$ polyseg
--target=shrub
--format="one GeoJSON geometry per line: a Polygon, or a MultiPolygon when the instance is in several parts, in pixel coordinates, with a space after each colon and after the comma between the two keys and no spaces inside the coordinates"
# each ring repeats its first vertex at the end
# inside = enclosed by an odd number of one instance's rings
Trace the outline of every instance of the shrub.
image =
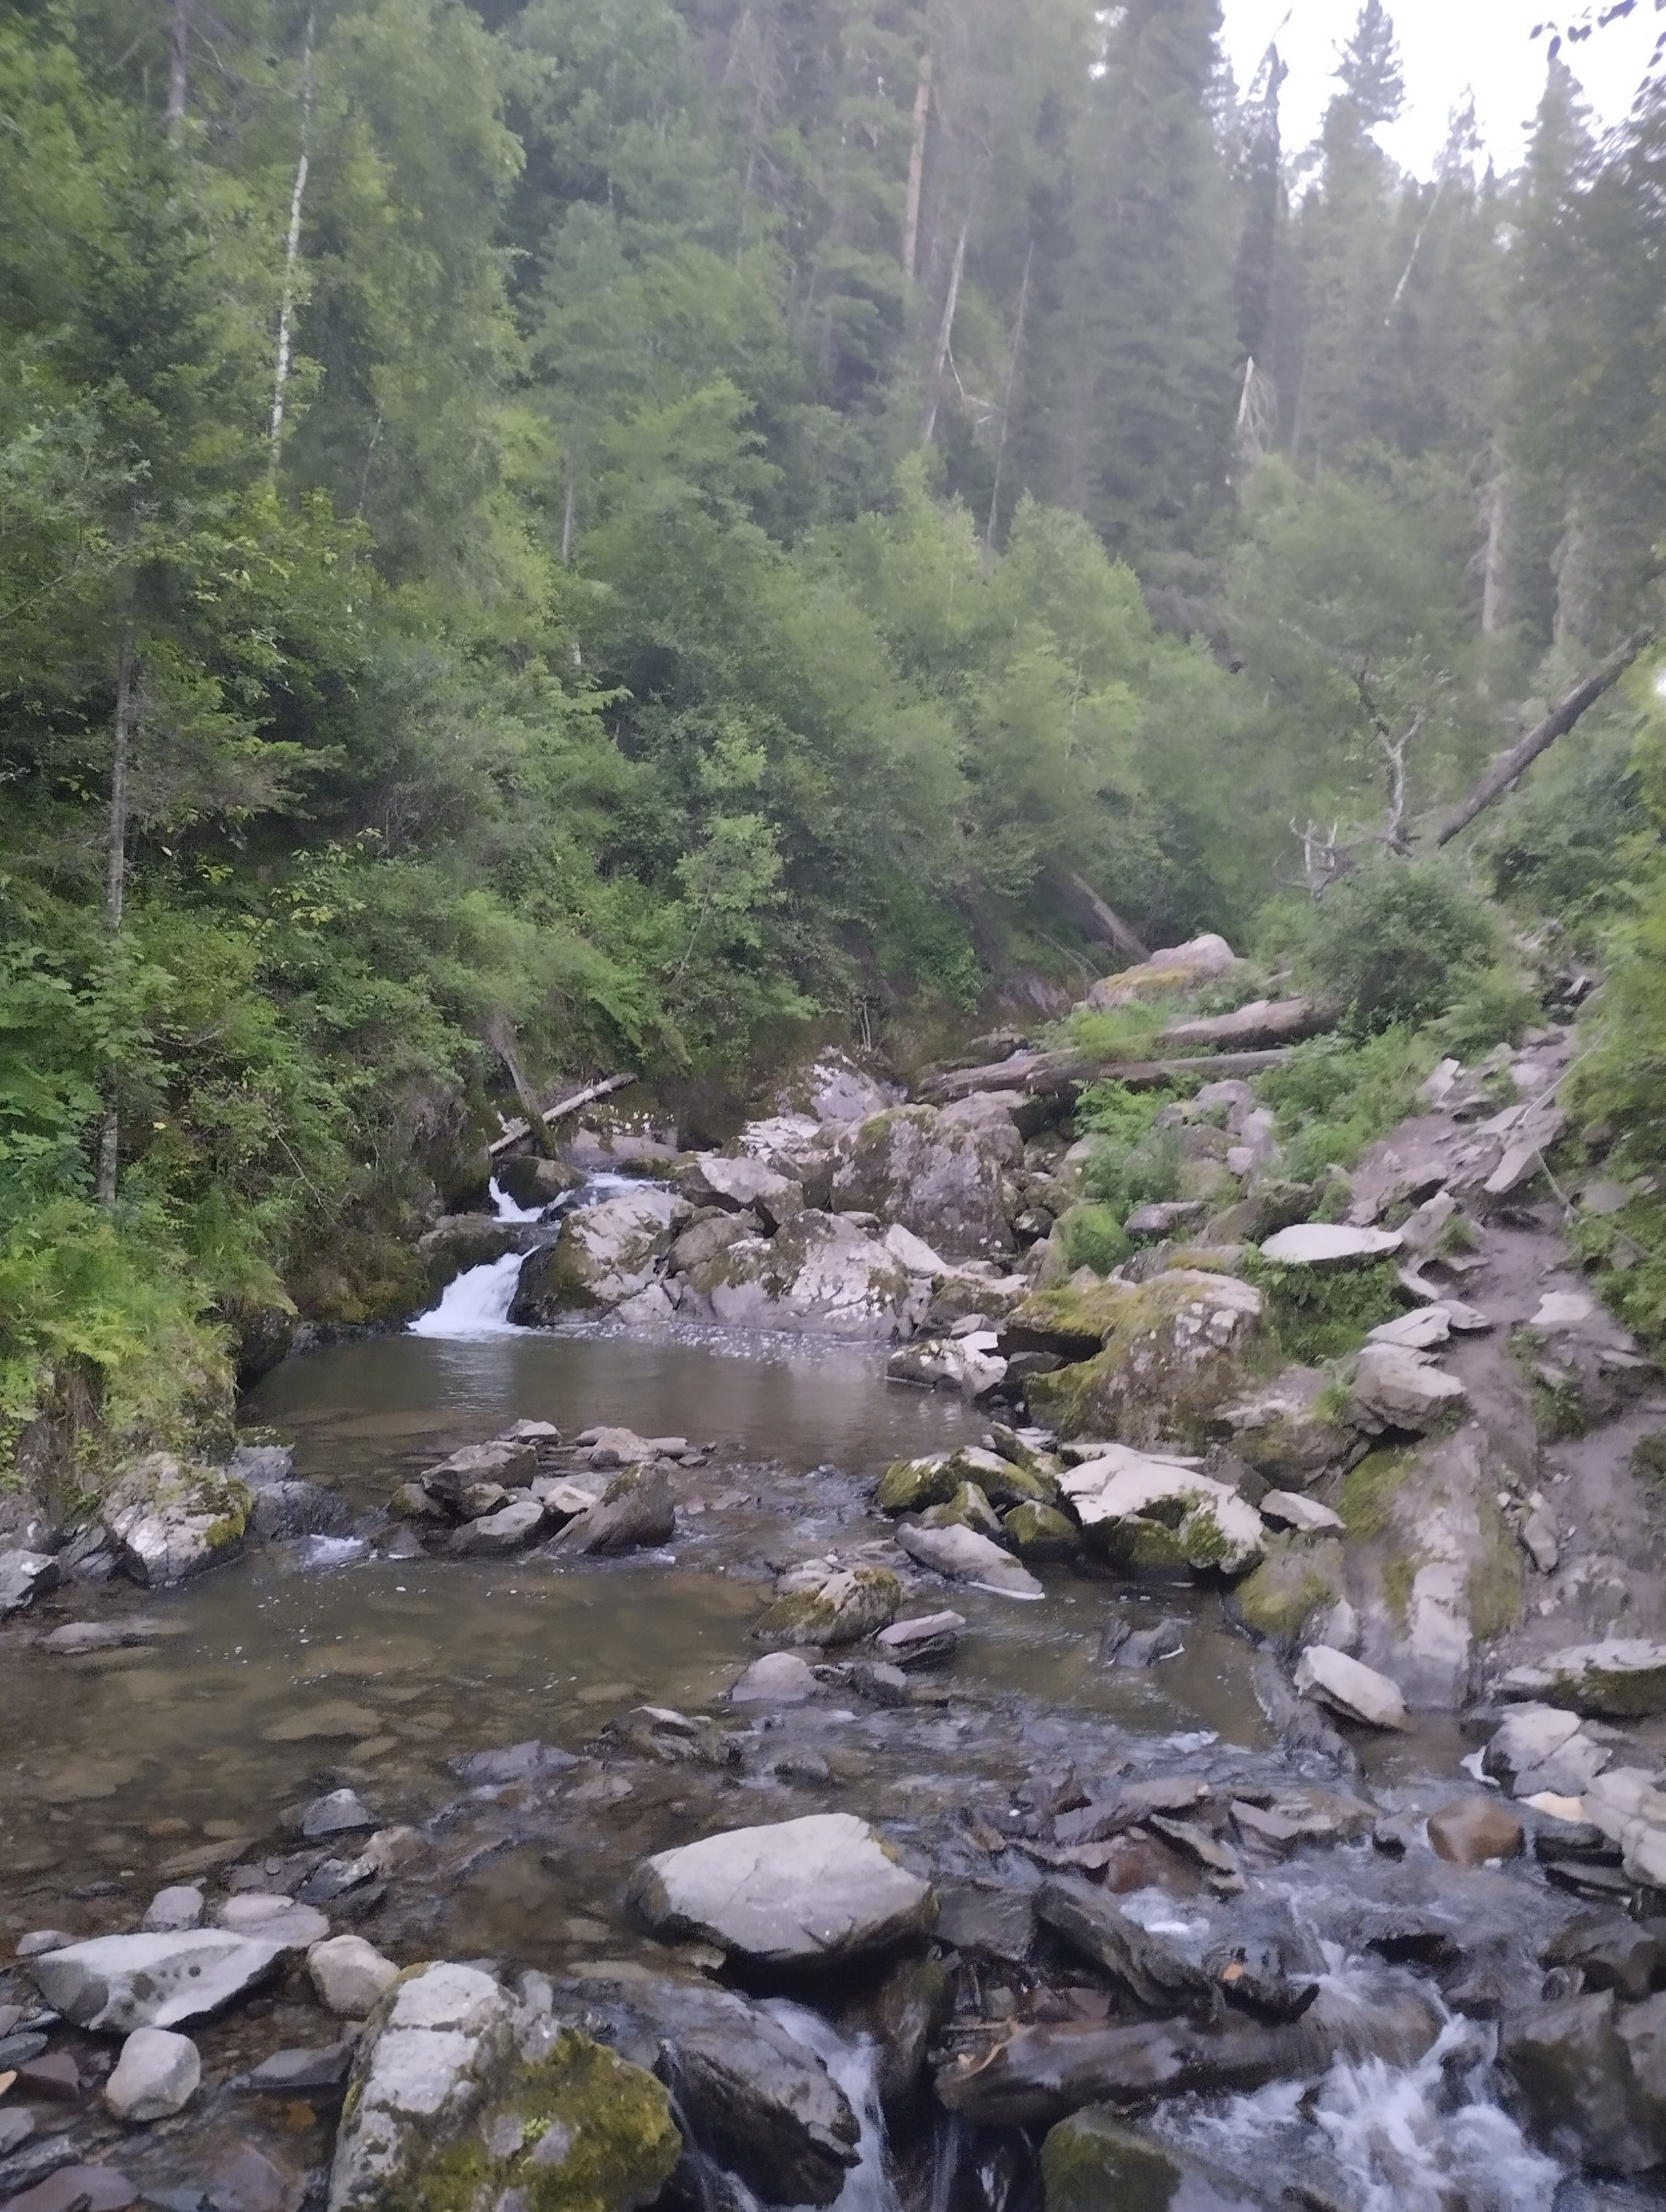
{"type": "Polygon", "coordinates": [[[1243,1272],[1262,1292],[1279,1343],[1289,1358],[1306,1365],[1343,1358],[1359,1349],[1371,1329],[1396,1316],[1406,1309],[1392,1261],[1383,1261],[1353,1269],[1278,1265],[1251,1255],[1243,1272]]]}
{"type": "Polygon", "coordinates": [[[1498,958],[1500,934],[1494,917],[1439,862],[1405,863],[1383,856],[1342,878],[1311,912],[1298,957],[1309,986],[1341,1006],[1344,1029],[1359,1039],[1400,1024],[1415,1025],[1443,1015],[1498,958]]]}
{"type": "Polygon", "coordinates": [[[1100,1138],[1085,1166],[1082,1177],[1085,1194],[1091,1200],[1113,1211],[1120,1223],[1140,1205],[1171,1200],[1177,1194],[1183,1159],[1178,1131],[1171,1127],[1153,1127],[1142,1138],[1130,1145],[1111,1137],[1100,1138]]]}
{"type": "Polygon", "coordinates": [[[1074,1207],[1061,1218],[1061,1225],[1067,1262],[1072,1270],[1085,1265],[1104,1276],[1130,1255],[1133,1247],[1116,1212],[1104,1205],[1091,1204],[1074,1207]]]}

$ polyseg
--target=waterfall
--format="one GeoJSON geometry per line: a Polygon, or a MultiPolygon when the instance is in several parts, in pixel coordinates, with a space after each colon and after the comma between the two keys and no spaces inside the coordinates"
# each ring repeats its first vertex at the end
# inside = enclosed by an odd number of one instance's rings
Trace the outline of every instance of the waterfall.
{"type": "MultiPolygon", "coordinates": [[[[422,1337],[453,1340],[477,1340],[526,1333],[508,1319],[525,1255],[509,1251],[498,1259],[461,1272],[445,1288],[437,1305],[410,1323],[408,1333],[422,1337]]],[[[494,1176],[488,1184],[496,1220],[508,1224],[528,1224],[540,1219],[543,1208],[522,1209],[503,1191],[494,1176]]]]}
{"type": "Polygon", "coordinates": [[[843,2093],[860,2123],[858,2164],[851,2169],[830,2212],[901,2212],[900,2203],[885,2166],[885,2133],[878,2087],[877,2046],[866,2037],[847,2042],[824,2018],[787,1999],[769,2000],[763,2007],[788,2033],[822,2059],[830,2075],[843,2093]]]}

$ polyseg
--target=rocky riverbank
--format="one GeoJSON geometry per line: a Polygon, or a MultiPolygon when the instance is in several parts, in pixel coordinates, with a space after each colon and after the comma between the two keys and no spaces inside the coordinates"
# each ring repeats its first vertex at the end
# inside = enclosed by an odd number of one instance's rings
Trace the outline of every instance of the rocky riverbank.
{"type": "Polygon", "coordinates": [[[707,1440],[523,1418],[437,1457],[403,1455],[369,1499],[299,1476],[285,1447],[247,1446],[221,1470],[150,1462],[131,1495],[9,1556],[0,1662],[40,1710],[79,1680],[150,1674],[202,1571],[239,1555],[478,1579],[489,1605],[556,1589],[623,1623],[641,1593],[710,1593],[721,1683],[672,1700],[600,1682],[528,1735],[493,1738],[490,1664],[466,1721],[398,1678],[410,1656],[301,1672],[261,1734],[288,1778],[262,1814],[123,1817],[120,1777],[19,1767],[3,1890],[17,1957],[0,1977],[0,2204],[28,2212],[86,2207],[690,2208],[753,2202],[1067,2212],[1107,2204],[1521,2207],[1666,2171],[1666,1672],[1647,1440],[1666,1417],[1653,1367],[1586,1294],[1561,1243],[1567,1207],[1607,1200],[1550,1181],[1569,1033],[1547,1029],[1518,1053],[1435,1070],[1414,1115],[1341,1173],[1293,1182],[1265,1110],[1232,1079],[1162,1108],[1185,1187],[1125,1215],[1132,1253],[1106,1275],[1067,1266],[1084,1149],[1019,1089],[932,1109],[841,1091],[844,1117],[772,1117],[723,1153],[641,1159],[653,1180],[532,1225],[515,1297],[644,1329],[717,1316],[887,1342],[893,1375],[982,1407],[979,1440],[879,1465],[792,1470],[707,1440]],[[1227,1684],[1211,1724],[1176,1724],[1170,1682],[1227,1684]],[[1365,2123],[1385,2100],[1417,2116],[1407,2141],[1365,2123]],[[77,1839],[116,1798],[91,1865],[77,1839]]]}

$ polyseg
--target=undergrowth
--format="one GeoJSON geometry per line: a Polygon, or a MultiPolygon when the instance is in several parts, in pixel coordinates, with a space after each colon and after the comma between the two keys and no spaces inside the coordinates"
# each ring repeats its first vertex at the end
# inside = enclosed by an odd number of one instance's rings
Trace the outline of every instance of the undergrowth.
{"type": "Polygon", "coordinates": [[[1432,1036],[1397,1025],[1357,1044],[1339,1036],[1321,1036],[1296,1047],[1284,1063],[1260,1078],[1259,1094],[1276,1114],[1285,1172],[1294,1181],[1316,1180],[1330,1164],[1349,1169],[1368,1146],[1418,1110],[1420,1087],[1440,1056],[1432,1036]]]}
{"type": "Polygon", "coordinates": [[[1283,1266],[1252,1254],[1244,1263],[1243,1275],[1261,1290],[1280,1344],[1290,1359],[1308,1366],[1346,1357],[1362,1346],[1370,1330],[1404,1311],[1405,1300],[1398,1287],[1393,1262],[1385,1260],[1359,1267],[1328,1268],[1301,1265],[1283,1266]]]}

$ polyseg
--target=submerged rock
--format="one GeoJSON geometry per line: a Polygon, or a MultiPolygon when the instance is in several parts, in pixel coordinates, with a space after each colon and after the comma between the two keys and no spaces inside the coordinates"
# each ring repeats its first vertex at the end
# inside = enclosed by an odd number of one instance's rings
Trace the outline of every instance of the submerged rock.
{"type": "Polygon", "coordinates": [[[1430,1844],[1440,1858],[1462,1866],[1476,1867],[1491,1859],[1505,1859],[1517,1856],[1523,1848],[1523,1832],[1521,1822],[1496,1798],[1473,1792],[1442,1806],[1428,1816],[1427,1826],[1430,1844]]]}
{"type": "Polygon", "coordinates": [[[169,2117],[183,2110],[195,2094],[201,2080],[201,2059],[195,2045],[188,2038],[163,2028],[148,2027],[137,2029],[126,2039],[117,2064],[103,2089],[104,2102],[117,2118],[131,2124],[141,2124],[169,2117]]]}
{"type": "Polygon", "coordinates": [[[800,1965],[881,1951],[928,1927],[934,1905],[930,1885],[897,1863],[867,1823],[850,1814],[836,1813],[728,1831],[654,1856],[636,1869],[628,1893],[633,1906],[656,1932],[702,1938],[751,1960],[779,1966],[800,1965]]]}

